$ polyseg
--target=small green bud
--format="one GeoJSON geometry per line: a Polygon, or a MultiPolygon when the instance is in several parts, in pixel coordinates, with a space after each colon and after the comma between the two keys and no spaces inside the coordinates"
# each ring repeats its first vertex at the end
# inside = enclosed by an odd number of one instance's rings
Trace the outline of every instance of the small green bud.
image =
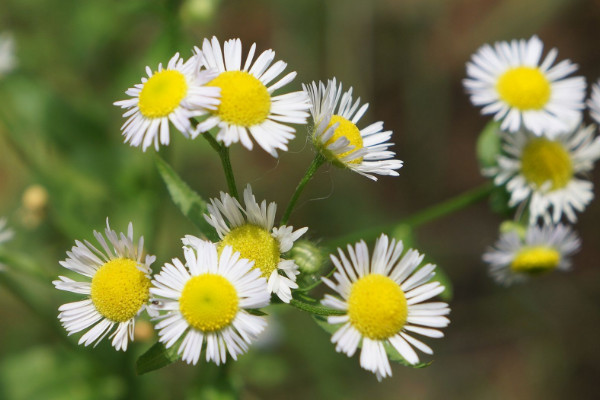
{"type": "Polygon", "coordinates": [[[307,240],[299,240],[294,245],[289,254],[294,261],[298,266],[301,273],[308,275],[318,274],[321,270],[325,262],[326,257],[322,250],[315,244],[307,240]]]}

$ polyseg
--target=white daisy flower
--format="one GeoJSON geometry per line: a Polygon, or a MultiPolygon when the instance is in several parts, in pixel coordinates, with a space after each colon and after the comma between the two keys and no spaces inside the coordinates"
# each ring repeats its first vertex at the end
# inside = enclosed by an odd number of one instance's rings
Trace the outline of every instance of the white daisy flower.
{"type": "Polygon", "coordinates": [[[362,344],[360,363],[363,368],[375,373],[379,380],[392,374],[385,346],[390,345],[410,364],[418,364],[419,358],[413,347],[427,354],[433,354],[432,349],[420,341],[411,336],[409,332],[435,338],[443,337],[443,333],[436,328],[446,327],[450,320],[445,316],[451,311],[445,302],[423,302],[441,293],[445,288],[438,282],[429,282],[435,274],[435,265],[428,264],[417,270],[424,256],[411,248],[401,257],[403,250],[403,241],[389,241],[387,236],[382,234],[376,242],[371,260],[364,240],[353,246],[347,245],[350,261],[341,249],[338,249],[339,257],[331,255],[336,271],[333,276],[337,282],[322,278],[325,283],[340,295],[342,299],[328,295],[321,301],[322,305],[338,310],[346,311],[345,315],[328,317],[329,324],[342,324],[332,337],[332,342],[336,344],[336,350],[351,357],[362,344]]]}
{"type": "Polygon", "coordinates": [[[600,138],[595,137],[596,126],[592,125],[557,134],[551,139],[544,136],[539,137],[522,129],[513,134],[501,132],[504,154],[498,156],[498,166],[484,170],[484,174],[494,176],[495,185],[505,185],[511,196],[509,202],[511,207],[529,200],[530,223],[535,223],[540,216],[544,221],[558,223],[564,214],[571,223],[577,221],[575,211],[582,212],[593,197],[593,184],[588,180],[580,178],[583,174],[592,171],[594,162],[600,157],[600,138]]]}
{"type": "Polygon", "coordinates": [[[184,247],[185,265],[177,258],[173,259],[172,264],[165,264],[160,273],[155,276],[151,293],[162,298],[156,308],[168,311],[159,317],[160,321],[155,327],[159,332],[159,341],[165,344],[165,348],[170,348],[184,335],[178,350],[183,360],[189,364],[196,364],[200,356],[204,342],[206,342],[206,361],[213,361],[218,365],[226,362],[227,351],[235,361],[238,355],[246,352],[249,345],[266,326],[266,320],[262,317],[252,315],[245,310],[264,307],[269,304],[270,297],[266,289],[267,283],[258,270],[252,268],[252,262],[241,258],[238,252],[233,253],[231,246],[225,246],[219,255],[215,244],[205,241],[198,240],[193,247],[184,247]]]}
{"type": "Polygon", "coordinates": [[[147,306],[149,299],[151,264],[155,261],[155,256],[146,255],[143,259],[143,236],[135,244],[132,223],[129,224],[127,236],[111,229],[107,220],[105,236],[94,230],[94,235],[101,246],[102,251],[87,241],[82,242],[78,241],[67,254],[68,258],[59,264],[90,279],[82,282],[61,275],[53,284],[57,289],[85,295],[85,300],[65,304],[60,307],[59,319],[70,335],[92,327],[80,338],[79,343],[87,346],[93,343],[97,344],[116,327],[115,331],[110,336],[112,343],[116,350],[127,350],[128,340],[133,340],[135,318],[147,306]]]}
{"type": "Polygon", "coordinates": [[[4,243],[12,239],[14,235],[14,234],[13,230],[8,227],[6,218],[2,217],[4,218],[0,218],[0,244],[4,243]]]}
{"type": "Polygon", "coordinates": [[[373,180],[378,179],[372,174],[398,176],[396,170],[402,167],[403,161],[392,159],[396,153],[386,150],[393,144],[388,141],[392,135],[392,131],[383,131],[383,122],[379,121],[360,130],[356,125],[368,108],[368,104],[363,104],[359,109],[360,97],[353,104],[352,87],[342,95],[342,83],[337,87],[335,78],[328,81],[327,86],[320,82],[302,86],[312,101],[311,113],[314,125],[312,136],[314,144],[324,157],[333,164],[342,168],[347,168],[373,180]]]}
{"type": "Polygon", "coordinates": [[[554,270],[569,270],[571,266],[570,256],[580,249],[580,240],[575,232],[568,226],[557,224],[559,225],[529,226],[523,239],[518,232],[513,230],[501,234],[500,238],[493,248],[489,249],[483,256],[483,260],[489,264],[489,271],[494,280],[501,284],[508,285],[525,281],[530,277],[554,270]]]}
{"type": "Polygon", "coordinates": [[[123,115],[127,120],[121,128],[125,137],[125,142],[136,147],[142,146],[144,152],[152,143],[158,152],[159,144],[168,145],[170,141],[170,134],[169,121],[186,137],[197,137],[189,119],[204,114],[209,110],[215,109],[219,102],[218,98],[220,89],[204,85],[216,76],[213,71],[200,71],[198,67],[198,61],[195,56],[184,62],[177,52],[170,60],[165,69],[160,63],[157,71],[153,72],[150,67],[146,67],[147,77],[143,77],[141,82],[124,92],[132,98],[113,103],[127,110],[123,115]]]}
{"type": "Polygon", "coordinates": [[[592,91],[591,96],[587,103],[589,107],[591,116],[596,122],[600,124],[600,80],[592,85],[592,91]]]}
{"type": "MultiPolygon", "coordinates": [[[[211,199],[208,209],[209,215],[205,215],[205,219],[215,228],[221,240],[218,246],[220,252],[227,246],[232,246],[234,251],[240,252],[241,257],[254,261],[254,268],[260,270],[263,277],[268,278],[268,293],[274,293],[284,302],[289,303],[292,297],[291,290],[298,288],[295,276],[299,274],[298,267],[294,261],[282,258],[282,254],[291,250],[295,241],[307,231],[306,227],[294,231],[292,226],[281,226],[275,229],[274,224],[277,206],[273,201],[268,206],[265,200],[258,204],[252,192],[252,187],[248,184],[243,193],[245,208],[234,198],[228,194],[221,192],[220,199],[211,199]]],[[[184,245],[194,245],[201,240],[189,235],[183,241],[184,245]]]]}
{"type": "Polygon", "coordinates": [[[463,83],[474,105],[483,107],[482,114],[494,114],[494,120],[502,120],[501,129],[515,132],[524,127],[539,136],[543,133],[551,134],[569,129],[573,123],[581,118],[586,90],[586,83],[583,77],[566,77],[577,70],[577,65],[565,60],[552,67],[558,53],[557,49],[552,49],[540,64],[544,44],[536,35],[528,40],[515,40],[495,43],[494,48],[486,44],[475,53],[467,64],[467,78],[463,83]]]}
{"type": "Polygon", "coordinates": [[[196,52],[203,66],[219,71],[219,75],[207,85],[221,87],[221,100],[219,105],[206,120],[198,125],[198,132],[207,131],[218,125],[219,131],[216,138],[227,146],[239,142],[250,151],[254,147],[250,135],[266,151],[277,158],[277,149],[286,151],[288,141],[294,138],[295,129],[288,124],[305,124],[308,116],[306,110],[310,107],[305,92],[299,91],[273,96],[273,92],[291,82],[296,77],[296,72],[291,72],[272,84],[269,84],[284,71],[287,65],[284,61],[278,61],[271,65],[276,53],[272,50],[265,51],[253,62],[256,44],[252,45],[242,69],[242,46],[239,38],[225,41],[223,51],[217,38],[213,37],[211,41],[205,39],[201,50],[196,47],[196,52]]]}
{"type": "Polygon", "coordinates": [[[17,63],[15,55],[15,44],[13,36],[9,32],[5,32],[0,34],[0,77],[10,72],[16,67],[17,63]]]}

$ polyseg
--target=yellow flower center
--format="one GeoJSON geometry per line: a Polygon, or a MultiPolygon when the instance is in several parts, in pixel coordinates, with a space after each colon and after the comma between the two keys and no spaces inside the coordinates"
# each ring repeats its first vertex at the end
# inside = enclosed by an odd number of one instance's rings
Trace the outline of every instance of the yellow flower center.
{"type": "Polygon", "coordinates": [[[91,299],[98,312],[104,317],[115,322],[124,322],[129,320],[135,316],[144,304],[148,302],[149,298],[150,279],[141,271],[137,267],[137,262],[131,259],[123,258],[119,258],[108,262],[98,269],[92,279],[91,288],[91,299]]]}
{"type": "MultiPolygon", "coordinates": [[[[356,125],[344,117],[337,115],[332,115],[329,125],[326,127],[325,131],[338,122],[340,124],[335,130],[332,137],[325,143],[325,148],[340,138],[344,137],[355,147],[351,150],[343,153],[336,156],[339,160],[364,146],[362,137],[359,130],[356,125]]],[[[359,164],[363,161],[363,157],[359,157],[348,162],[348,163],[359,164]]]]}
{"type": "Polygon", "coordinates": [[[507,70],[499,79],[496,86],[500,98],[511,106],[521,110],[538,110],[543,108],[547,103],[550,98],[551,92],[551,87],[550,83],[544,74],[538,68],[526,67],[522,66],[507,70]]]}
{"type": "Polygon", "coordinates": [[[521,172],[528,182],[532,183],[539,186],[549,181],[552,183],[552,189],[555,190],[565,187],[571,179],[573,175],[573,168],[571,159],[569,154],[559,142],[553,141],[543,138],[534,138],[524,147],[521,162],[521,172]]]}
{"type": "Polygon", "coordinates": [[[274,270],[276,270],[280,260],[279,242],[265,229],[252,224],[245,224],[231,230],[218,245],[219,255],[226,245],[232,246],[234,251],[240,252],[241,257],[255,262],[253,267],[260,269],[263,277],[268,278],[274,270]]]}
{"type": "Polygon", "coordinates": [[[188,88],[186,80],[184,76],[181,72],[174,70],[163,70],[152,75],[144,85],[139,96],[138,106],[143,116],[150,118],[157,118],[166,117],[175,110],[186,96],[188,88]]]}
{"type": "Polygon", "coordinates": [[[365,337],[376,340],[381,340],[389,338],[400,332],[406,322],[408,311],[406,298],[399,285],[390,278],[379,274],[371,274],[358,279],[352,286],[348,300],[348,313],[351,324],[365,337]]]}
{"type": "Polygon", "coordinates": [[[192,277],[187,283],[182,291],[179,301],[180,310],[186,321],[194,328],[203,332],[212,332],[219,331],[230,325],[238,312],[239,298],[236,290],[229,280],[218,274],[205,274],[192,277]]]}
{"type": "Polygon", "coordinates": [[[220,119],[234,125],[249,127],[261,123],[266,120],[269,115],[271,107],[271,98],[266,86],[255,77],[249,73],[244,71],[227,71],[221,73],[214,79],[205,85],[210,86],[216,86],[221,88],[221,99],[220,104],[214,113],[220,117],[220,119]]]}
{"type": "Polygon", "coordinates": [[[560,254],[556,249],[542,246],[524,248],[517,253],[510,266],[511,270],[515,272],[520,272],[532,274],[544,272],[554,269],[557,267],[560,261],[560,254]]]}

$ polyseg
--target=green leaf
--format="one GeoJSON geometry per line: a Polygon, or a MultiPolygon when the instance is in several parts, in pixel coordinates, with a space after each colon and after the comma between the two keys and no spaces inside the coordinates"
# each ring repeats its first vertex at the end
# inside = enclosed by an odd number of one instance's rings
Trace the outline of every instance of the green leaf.
{"type": "Polygon", "coordinates": [[[252,315],[259,316],[264,316],[268,315],[268,314],[258,309],[246,309],[247,312],[252,315]]]}
{"type": "Polygon", "coordinates": [[[490,195],[489,202],[490,207],[492,211],[504,217],[509,218],[512,214],[513,208],[508,205],[510,199],[510,195],[504,186],[498,186],[493,189],[490,195]]]}
{"type": "Polygon", "coordinates": [[[167,349],[165,347],[162,343],[158,342],[139,357],[136,363],[136,371],[138,375],[140,375],[165,367],[178,360],[180,357],[177,353],[178,346],[176,344],[167,349]]]}
{"type": "Polygon", "coordinates": [[[485,127],[479,136],[476,146],[477,157],[481,168],[487,168],[495,166],[497,162],[497,157],[501,151],[501,139],[499,134],[500,130],[500,124],[495,121],[490,121],[485,127]]]}
{"type": "MultiPolygon", "coordinates": [[[[395,350],[392,345],[384,341],[384,347],[388,356],[389,360],[409,367],[416,368],[423,368],[428,366],[433,362],[419,363],[414,365],[409,363],[395,350]]],[[[328,333],[333,335],[341,326],[341,324],[329,324],[326,317],[314,315],[312,317],[319,327],[320,327],[328,333]]],[[[362,342],[360,342],[358,347],[362,349],[362,342]]]]}
{"type": "Polygon", "coordinates": [[[218,238],[215,229],[205,220],[203,216],[207,211],[207,203],[202,199],[200,195],[191,189],[171,167],[171,166],[159,157],[156,157],[156,164],[159,172],[175,205],[179,208],[182,213],[192,221],[209,240],[218,242],[218,238]]]}

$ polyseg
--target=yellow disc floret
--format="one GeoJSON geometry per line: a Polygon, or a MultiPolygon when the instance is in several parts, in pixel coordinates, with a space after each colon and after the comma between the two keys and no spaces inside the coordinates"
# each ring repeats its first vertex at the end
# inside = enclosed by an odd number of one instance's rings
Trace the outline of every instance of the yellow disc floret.
{"type": "Polygon", "coordinates": [[[559,142],[553,141],[543,138],[535,138],[524,147],[521,160],[521,172],[528,182],[532,183],[539,186],[550,180],[553,190],[565,187],[571,179],[573,175],[573,168],[571,159],[569,154],[559,142]]]}
{"type": "Polygon", "coordinates": [[[408,311],[406,298],[399,285],[390,278],[379,274],[370,274],[359,279],[352,285],[348,302],[348,313],[351,324],[365,337],[376,340],[383,340],[391,337],[400,332],[406,322],[408,311]]]}
{"type": "Polygon", "coordinates": [[[560,264],[560,253],[554,248],[543,246],[536,246],[534,247],[526,247],[519,251],[514,258],[510,266],[511,269],[515,272],[520,272],[532,274],[543,272],[555,269],[560,264]]]}
{"type": "Polygon", "coordinates": [[[95,307],[102,316],[114,322],[124,322],[129,320],[137,314],[143,305],[147,303],[149,299],[150,279],[141,271],[137,267],[137,261],[125,258],[120,258],[109,261],[99,268],[92,279],[91,288],[91,299],[95,307]]]}
{"type": "Polygon", "coordinates": [[[227,71],[223,72],[207,84],[207,86],[215,86],[221,88],[221,97],[220,104],[214,113],[220,117],[220,119],[234,125],[249,127],[261,123],[266,120],[269,115],[271,107],[271,97],[265,85],[258,79],[248,72],[242,71],[227,71]]]}
{"type": "MultiPolygon", "coordinates": [[[[332,137],[325,143],[325,147],[326,147],[333,143],[341,137],[346,137],[346,138],[354,148],[351,150],[335,156],[340,160],[344,157],[360,149],[364,146],[362,137],[360,131],[354,123],[343,117],[338,115],[332,115],[329,125],[325,129],[325,131],[338,122],[340,124],[335,130],[332,137]]],[[[363,161],[363,157],[359,157],[347,162],[354,164],[359,164],[363,161]]]]}
{"type": "Polygon", "coordinates": [[[496,87],[500,97],[503,100],[511,106],[521,110],[538,110],[544,108],[550,98],[551,92],[551,86],[549,81],[539,68],[521,66],[509,69],[499,78],[496,87]]]}
{"type": "Polygon", "coordinates": [[[233,250],[239,252],[241,257],[255,262],[254,267],[260,269],[263,277],[268,278],[274,270],[276,270],[280,260],[279,242],[265,229],[255,225],[249,224],[245,224],[231,230],[223,239],[219,244],[218,248],[219,254],[226,245],[232,246],[233,250]]]}
{"type": "Polygon", "coordinates": [[[236,290],[229,280],[218,274],[204,274],[193,277],[187,282],[182,291],[179,301],[179,308],[186,321],[194,328],[203,332],[212,332],[219,331],[231,324],[235,317],[238,311],[239,299],[236,290]]]}
{"type": "Polygon", "coordinates": [[[144,84],[139,96],[138,106],[142,115],[148,118],[157,118],[166,117],[175,110],[186,96],[188,88],[185,77],[181,72],[174,70],[163,70],[154,74],[144,84]]]}

